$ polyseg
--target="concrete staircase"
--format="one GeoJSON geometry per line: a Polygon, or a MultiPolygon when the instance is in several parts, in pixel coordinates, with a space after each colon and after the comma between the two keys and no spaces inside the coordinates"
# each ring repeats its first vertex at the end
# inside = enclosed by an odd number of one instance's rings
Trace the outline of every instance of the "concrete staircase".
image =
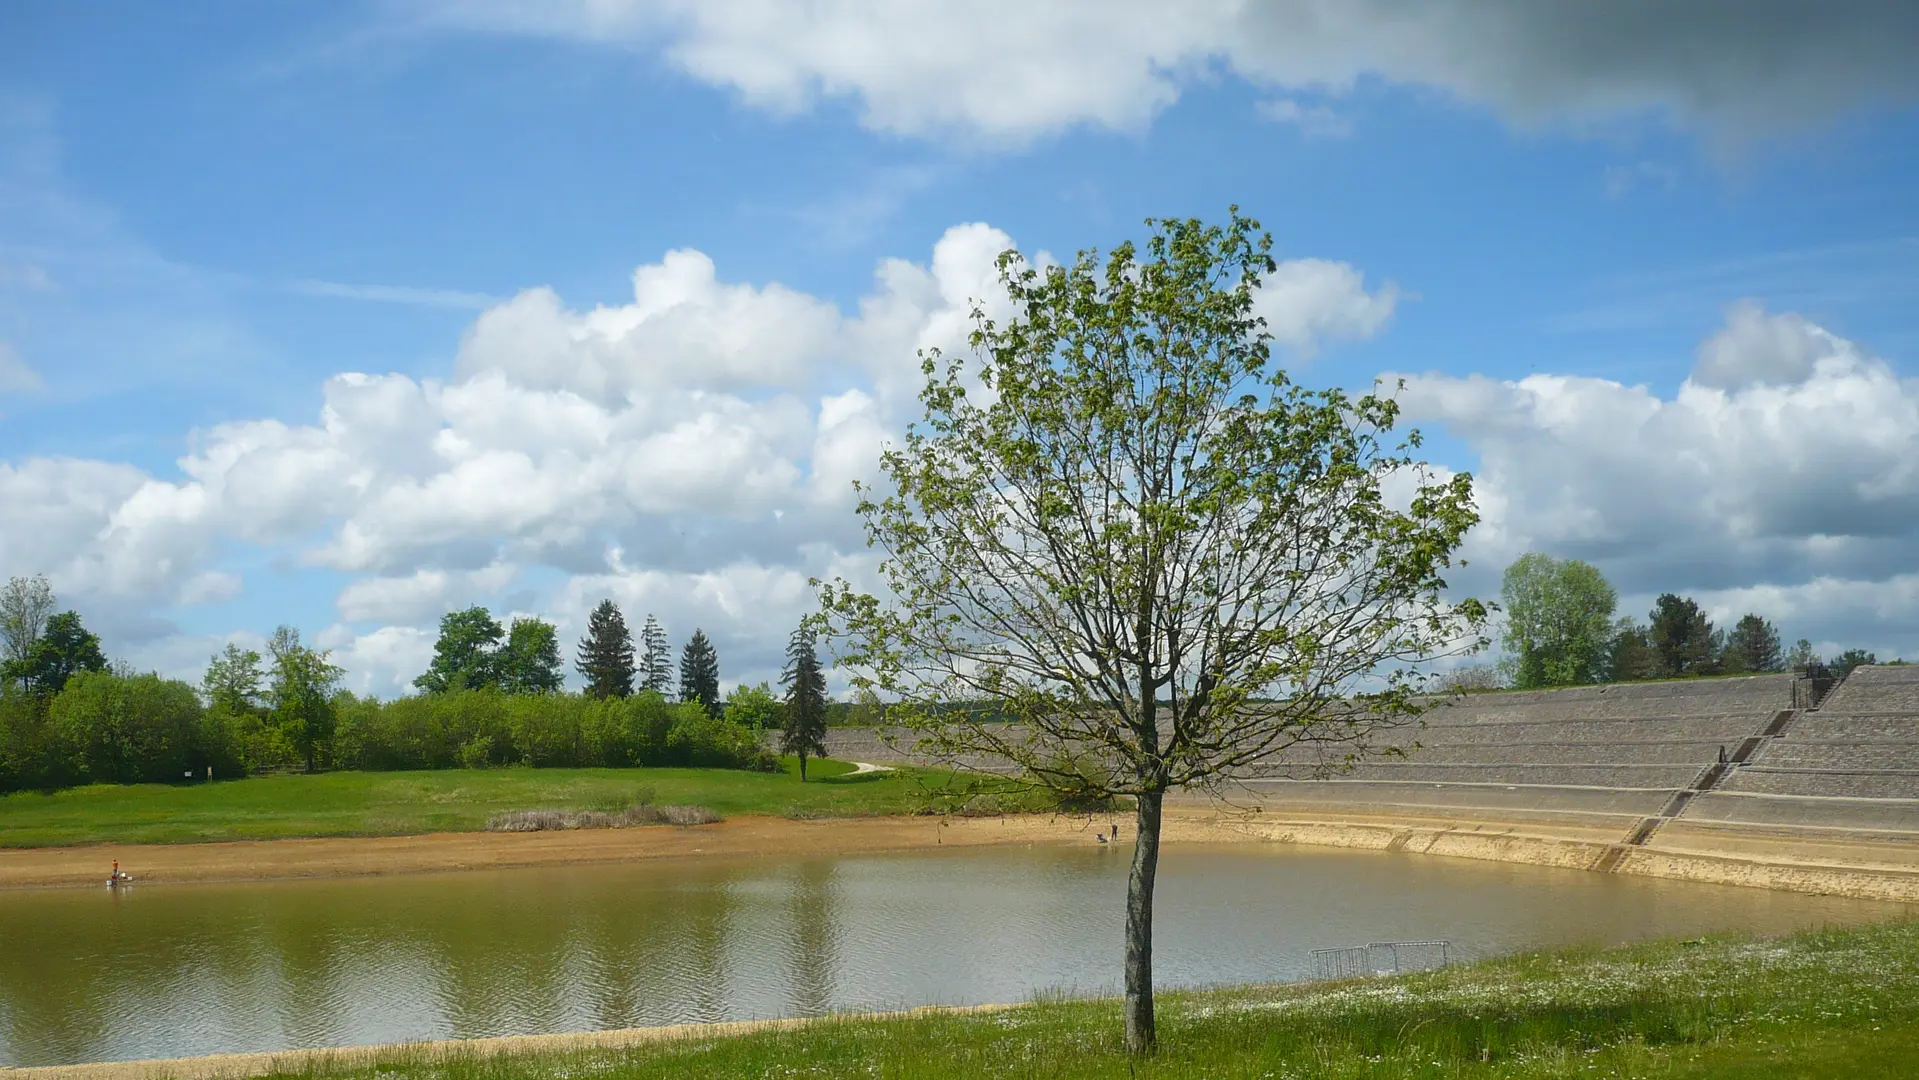
{"type": "Polygon", "coordinates": [[[1610,846],[1593,867],[1596,872],[1607,873],[1616,871],[1633,848],[1644,846],[1664,824],[1681,816],[1694,799],[1717,788],[1734,770],[1746,764],[1770,740],[1781,737],[1803,710],[1786,709],[1777,711],[1760,731],[1743,739],[1727,759],[1705,766],[1687,788],[1677,791],[1656,816],[1642,818],[1619,843],[1610,846]]]}

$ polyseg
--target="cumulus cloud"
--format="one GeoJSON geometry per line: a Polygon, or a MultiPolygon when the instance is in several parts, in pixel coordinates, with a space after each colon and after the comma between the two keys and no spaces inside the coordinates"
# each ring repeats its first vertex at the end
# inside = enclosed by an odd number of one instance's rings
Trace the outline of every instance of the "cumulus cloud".
{"type": "Polygon", "coordinates": [[[790,114],[832,97],[857,101],[872,129],[920,135],[955,129],[1001,140],[1020,140],[1079,124],[1135,130],[1177,99],[1185,87],[1226,70],[1265,88],[1339,93],[1367,78],[1431,88],[1526,124],[1564,117],[1577,122],[1648,113],[1737,135],[1755,135],[1814,122],[1865,99],[1907,103],[1919,96],[1919,8],[1902,0],[1844,0],[1815,6],[1788,0],[1675,4],[1594,4],[1555,0],[1453,0],[1412,6],[1397,0],[1196,0],[1178,5],[1139,0],[1057,0],[1043,5],[1006,0],[868,0],[802,5],[765,0],[715,4],[681,0],[416,0],[401,7],[423,25],[557,37],[655,49],[691,77],[730,89],[755,106],[790,114]]]}
{"type": "Polygon", "coordinates": [[[1374,293],[1366,290],[1363,273],[1348,264],[1315,259],[1299,259],[1281,262],[1273,273],[1264,278],[1255,301],[1255,313],[1264,318],[1273,340],[1303,355],[1311,355],[1321,343],[1367,339],[1381,331],[1392,315],[1399,297],[1398,287],[1389,281],[1374,293]]]}
{"type": "Polygon", "coordinates": [[[1724,327],[1701,347],[1694,371],[1671,398],[1604,379],[1539,374],[1512,381],[1433,374],[1410,377],[1402,399],[1411,420],[1441,425],[1476,452],[1482,522],[1467,546],[1477,571],[1462,583],[1484,593],[1497,589],[1497,574],[1512,558],[1530,549],[1596,562],[1627,595],[1690,591],[1736,603],[1775,602],[1759,610],[1837,631],[1852,618],[1855,633],[1880,633],[1887,648],[1919,651],[1909,615],[1894,619],[1860,599],[1919,574],[1919,384],[1853,344],[1794,315],[1773,315],[1750,303],[1732,307],[1724,327]]]}
{"type": "MultiPolygon", "coordinates": [[[[323,632],[362,690],[399,691],[425,661],[439,615],[473,603],[523,605],[577,636],[586,610],[607,595],[622,601],[635,621],[654,610],[681,636],[700,625],[721,647],[728,679],[775,675],[784,636],[812,601],[807,577],[865,568],[863,536],[850,509],[853,481],[872,478],[881,446],[917,414],[921,350],[964,351],[976,303],[998,318],[1009,314],[994,262],[1014,241],[986,224],[950,228],[923,262],[886,259],[853,312],[786,287],[725,282],[705,254],[678,250],[635,271],[631,303],[576,310],[547,288],[530,289],[481,313],[460,342],[452,379],[346,372],[325,381],[315,421],[241,420],[195,432],[173,478],[107,462],[38,458],[0,466],[0,500],[23,527],[0,531],[0,572],[50,572],[57,588],[93,611],[114,612],[131,633],[140,614],[233,599],[246,585],[224,562],[235,541],[276,553],[282,565],[319,567],[351,576],[335,599],[341,623],[323,632]]],[[[1379,331],[1397,297],[1391,285],[1369,292],[1359,271],[1342,263],[1302,260],[1282,264],[1258,301],[1278,340],[1300,352],[1379,331]]],[[[157,620],[136,628],[149,639],[171,631],[157,620]]],[[[174,656],[156,644],[139,655],[174,656]]]]}

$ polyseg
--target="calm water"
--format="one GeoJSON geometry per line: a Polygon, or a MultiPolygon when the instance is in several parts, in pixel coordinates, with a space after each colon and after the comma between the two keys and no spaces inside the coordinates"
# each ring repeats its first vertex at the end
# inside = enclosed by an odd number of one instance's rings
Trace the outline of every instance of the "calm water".
{"type": "MultiPolygon", "coordinates": [[[[831,858],[709,860],[333,881],[0,893],[0,1065],[29,1065],[811,1014],[837,1010],[1016,1000],[1042,988],[1105,990],[1117,984],[1126,850],[1038,847],[831,858]]],[[[1446,937],[1467,957],[1536,947],[1743,928],[1767,931],[1886,918],[1908,911],[1893,905],[1413,855],[1315,850],[1183,847],[1166,851],[1160,876],[1156,965],[1161,986],[1300,979],[1313,947],[1446,937]]]]}

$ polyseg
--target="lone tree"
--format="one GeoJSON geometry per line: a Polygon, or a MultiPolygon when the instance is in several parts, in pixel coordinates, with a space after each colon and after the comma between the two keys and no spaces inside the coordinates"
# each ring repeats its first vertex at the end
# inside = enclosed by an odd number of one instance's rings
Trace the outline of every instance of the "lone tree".
{"type": "Polygon", "coordinates": [[[635,668],[633,643],[619,608],[611,599],[604,599],[591,613],[586,634],[578,646],[576,668],[586,680],[586,693],[594,698],[625,697],[632,695],[635,668]]]}
{"type": "Polygon", "coordinates": [[[1502,636],[1513,686],[1522,689],[1592,683],[1601,680],[1608,668],[1614,632],[1615,591],[1596,567],[1578,560],[1558,560],[1537,552],[1523,555],[1507,568],[1503,577],[1501,598],[1506,618],[1502,636]]]}
{"type": "Polygon", "coordinates": [[[890,716],[934,756],[995,755],[1064,798],[1132,798],[1137,821],[1125,916],[1125,1044],[1136,1054],[1155,1048],[1150,935],[1163,799],[1170,789],[1211,790],[1280,762],[1288,747],[1324,739],[1354,745],[1375,726],[1406,720],[1429,706],[1418,660],[1481,648],[1486,610],[1478,601],[1444,602],[1442,574],[1475,515],[1470,476],[1435,477],[1410,455],[1418,434],[1391,441],[1398,408],[1390,397],[1298,388],[1274,362],[1255,303],[1261,276],[1274,270],[1269,237],[1234,208],[1229,226],[1155,220],[1143,256],[1130,244],[1039,273],[1010,250],[997,263],[1016,315],[1003,326],[974,309],[973,365],[924,352],[924,420],[881,457],[888,490],[862,489],[861,516],[881,559],[884,600],[836,580],[821,591],[856,687],[884,693],[890,716]]]}
{"type": "Polygon", "coordinates": [[[798,755],[801,782],[805,782],[808,756],[824,757],[827,706],[826,681],[816,652],[814,631],[811,626],[803,624],[790,636],[783,680],[786,691],[785,723],[781,740],[781,753],[798,755]]]}
{"type": "Polygon", "coordinates": [[[719,671],[716,650],[701,629],[696,629],[683,649],[680,664],[679,698],[682,703],[699,703],[712,716],[720,716],[719,671]]]}
{"type": "Polygon", "coordinates": [[[653,614],[648,613],[641,634],[642,655],[638,673],[641,680],[641,689],[656,692],[664,697],[672,692],[673,665],[667,634],[653,614]]]}

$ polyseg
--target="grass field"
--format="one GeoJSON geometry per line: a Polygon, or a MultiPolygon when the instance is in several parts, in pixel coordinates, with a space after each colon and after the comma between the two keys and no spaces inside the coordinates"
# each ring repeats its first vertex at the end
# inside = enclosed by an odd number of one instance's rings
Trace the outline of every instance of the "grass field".
{"type": "Polygon", "coordinates": [[[1858,929],[1817,931],[1782,940],[1719,938],[1504,959],[1418,976],[1303,987],[1273,987],[1161,995],[1160,1055],[1133,1063],[1119,1049],[1119,1009],[1113,1001],[1043,1001],[1006,1012],[872,1020],[828,1019],[797,1029],[615,1050],[584,1049],[487,1060],[403,1052],[364,1067],[308,1066],[316,1079],[559,1080],[566,1078],[878,1077],[1213,1078],[1473,1078],[1650,1077],[1673,1078],[1908,1078],[1919,1074],[1919,922],[1858,929]]]}
{"type": "Polygon", "coordinates": [[[494,812],[527,809],[622,809],[638,801],[705,806],[723,815],[852,816],[909,813],[926,804],[925,789],[941,775],[909,769],[850,776],[851,764],[834,761],[810,760],[807,783],[799,782],[796,761],[788,759],[778,774],[706,769],[523,769],[321,773],[178,785],[87,786],[50,793],[19,793],[0,797],[0,849],[103,843],[166,843],[323,836],[396,835],[481,829],[494,812]]]}

